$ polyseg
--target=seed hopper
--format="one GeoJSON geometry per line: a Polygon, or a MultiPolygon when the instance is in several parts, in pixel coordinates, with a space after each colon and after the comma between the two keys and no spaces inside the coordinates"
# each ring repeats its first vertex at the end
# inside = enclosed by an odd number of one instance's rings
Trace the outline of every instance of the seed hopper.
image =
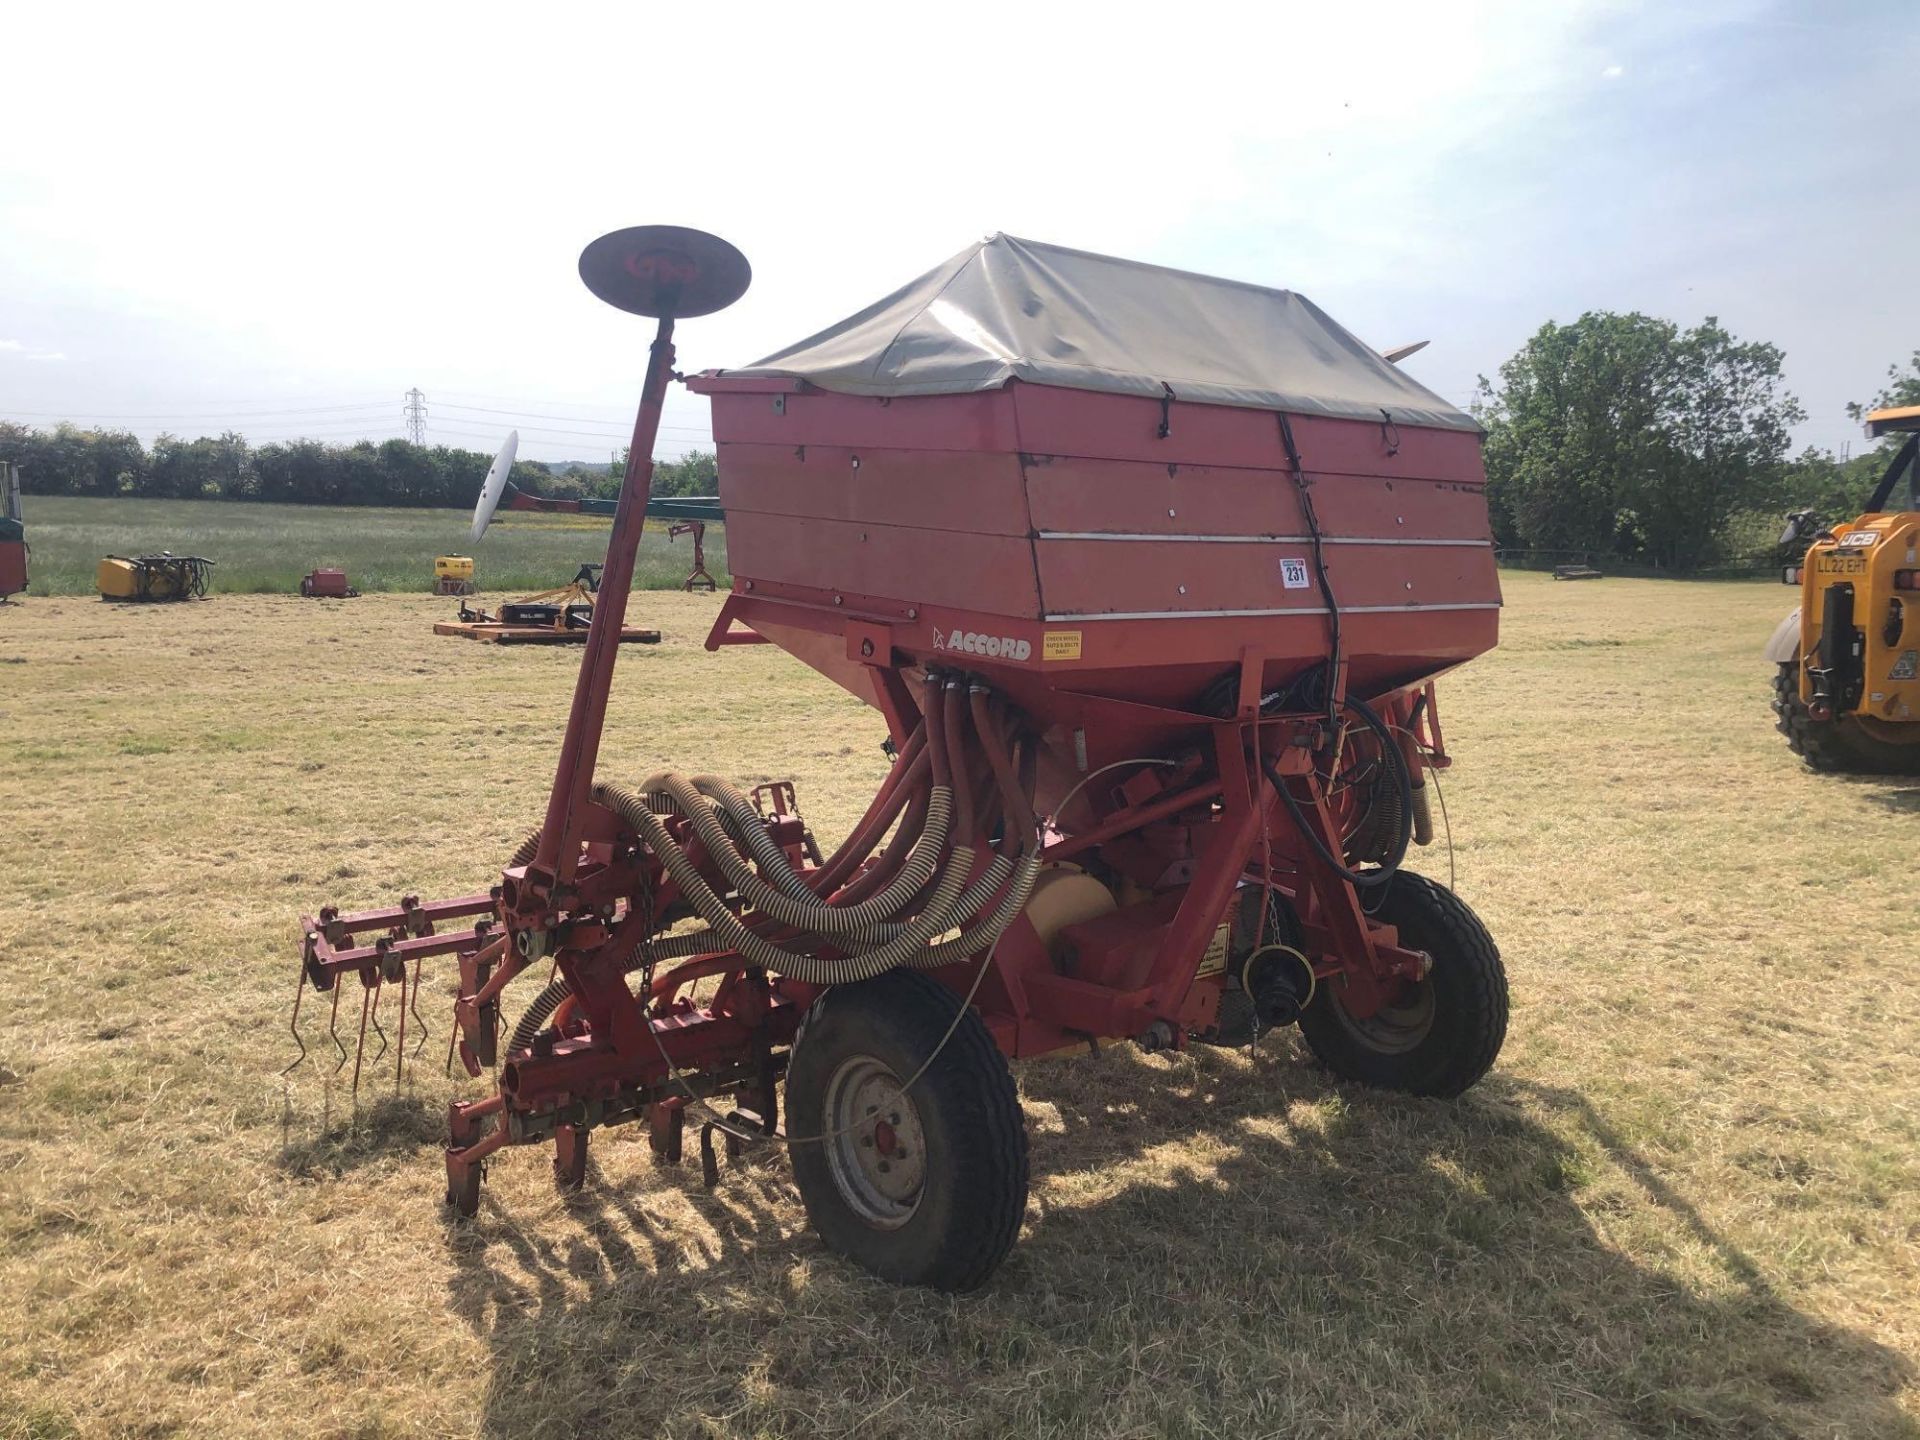
{"type": "Polygon", "coordinates": [[[506,1147],[546,1143],[563,1187],[586,1182],[589,1136],[602,1125],[644,1124],[660,1160],[677,1162],[690,1116],[712,1181],[716,1144],[785,1143],[810,1217],[827,1246],[888,1278],[959,1290],[984,1281],[1018,1234],[1028,1186],[1026,1136],[1006,1060],[1129,1040],[1149,1050],[1251,1042],[1262,1029],[1298,1023],[1314,1055],[1340,1077],[1421,1094],[1454,1096],[1487,1071],[1505,1035],[1507,990],[1493,941],[1452,892],[1400,867],[1409,844],[1429,837],[1429,779],[1447,764],[1433,678],[1495,644],[1499,601],[1475,425],[1296,295],[994,237],[835,328],[749,368],[686,378],[711,403],[733,581],[707,646],[773,643],[874,706],[891,768],[852,834],[823,854],[783,782],[748,794],[715,775],[600,775],[595,764],[647,501],[653,440],[674,368],[674,322],[731,304],[749,282],[740,253],[701,232],[650,226],[603,236],[581,255],[582,279],[606,302],[658,320],[623,487],[544,820],[474,894],[306,919],[300,986],[330,1007],[329,1030],[399,1017],[398,1076],[425,964],[457,966],[454,1051],[493,1093],[451,1105],[445,1198],[473,1214],[485,1164],[506,1147]],[[545,988],[503,1015],[504,987],[534,966],[545,988]]]}

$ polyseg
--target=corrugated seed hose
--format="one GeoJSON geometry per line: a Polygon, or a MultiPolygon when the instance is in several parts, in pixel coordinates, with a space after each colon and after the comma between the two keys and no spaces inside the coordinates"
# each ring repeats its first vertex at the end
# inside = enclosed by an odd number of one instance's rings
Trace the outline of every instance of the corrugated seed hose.
{"type": "MultiPolygon", "coordinates": [[[[591,798],[620,818],[662,865],[705,926],[691,933],[639,941],[624,967],[628,974],[662,961],[733,950],[747,963],[809,984],[828,986],[867,980],[899,966],[934,969],[976,956],[990,947],[1026,906],[1039,873],[1037,828],[983,690],[971,695],[971,717],[998,786],[1005,822],[998,848],[985,859],[970,840],[973,803],[963,766],[968,747],[957,686],[950,686],[945,708],[931,696],[927,716],[857,830],[826,865],[806,876],[796,871],[748,797],[720,777],[657,773],[635,790],[598,782],[591,798]],[[709,861],[759,924],[741,918],[668,829],[666,817],[684,816],[709,861]],[[831,894],[904,810],[908,816],[878,862],[845,888],[846,903],[834,903],[831,894]]],[[[571,991],[568,980],[556,976],[523,1013],[510,1036],[509,1050],[524,1050],[571,991]]],[[[510,865],[526,864],[539,843],[536,831],[516,851],[510,865]]]]}

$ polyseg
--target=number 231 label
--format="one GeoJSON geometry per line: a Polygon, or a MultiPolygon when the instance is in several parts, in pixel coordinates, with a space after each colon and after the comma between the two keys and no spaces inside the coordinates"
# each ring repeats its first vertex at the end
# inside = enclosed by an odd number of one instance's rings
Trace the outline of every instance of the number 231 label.
{"type": "Polygon", "coordinates": [[[1283,589],[1291,590],[1308,588],[1310,582],[1307,563],[1303,558],[1282,558],[1280,562],[1283,589]]]}

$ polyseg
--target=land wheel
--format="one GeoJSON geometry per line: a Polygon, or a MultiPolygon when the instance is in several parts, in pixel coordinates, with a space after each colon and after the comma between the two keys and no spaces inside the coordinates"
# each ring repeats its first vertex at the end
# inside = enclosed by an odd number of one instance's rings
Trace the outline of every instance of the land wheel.
{"type": "Polygon", "coordinates": [[[1029,1179],[1027,1138],[1012,1076],[990,1032],[971,1008],[954,1022],[961,1003],[951,992],[917,971],[896,970],[871,980],[831,988],[812,1006],[796,1038],[786,1079],[787,1123],[795,1177],[811,1223],[830,1249],[885,1279],[954,1292],[983,1284],[1011,1248],[1024,1215],[1029,1179]]]}
{"type": "Polygon", "coordinates": [[[1880,774],[1920,774],[1920,724],[1900,727],[1911,732],[1911,738],[1903,742],[1869,733],[1856,716],[1838,716],[1825,721],[1815,719],[1800,695],[1799,679],[1800,663],[1797,658],[1777,665],[1772,706],[1776,717],[1776,728],[1785,736],[1791,750],[1816,771],[1880,774]]]}
{"type": "Polygon", "coordinates": [[[1371,1017],[1356,1017],[1343,1006],[1338,983],[1323,984],[1300,1017],[1300,1028],[1315,1057],[1337,1076],[1379,1087],[1442,1098],[1457,1096],[1481,1078],[1495,1061],[1506,1034],[1509,1003],[1507,981],[1497,947],[1478,917],[1452,892],[1421,875],[1402,871],[1388,884],[1373,914],[1398,928],[1402,946],[1427,952],[1434,962],[1425,980],[1404,983],[1400,994],[1371,1017]]]}

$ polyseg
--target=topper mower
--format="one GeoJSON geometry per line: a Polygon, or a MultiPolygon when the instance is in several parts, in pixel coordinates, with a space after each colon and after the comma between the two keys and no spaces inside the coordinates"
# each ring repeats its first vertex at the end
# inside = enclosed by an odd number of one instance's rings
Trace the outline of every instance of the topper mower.
{"type": "Polygon", "coordinates": [[[1432,678],[1495,644],[1499,601],[1476,426],[1297,296],[995,236],[844,324],[743,371],[709,371],[686,382],[711,400],[735,581],[707,647],[772,642],[874,706],[885,726],[893,764],[864,816],[838,848],[823,856],[783,783],[749,795],[715,775],[602,776],[596,764],[679,320],[721,309],[747,290],[749,266],[729,244],[697,231],[650,226],[602,236],[581,255],[581,278],[608,304],[657,319],[623,487],[544,819],[488,886],[457,898],[306,918],[293,1026],[306,990],[359,1007],[361,1045],[389,990],[404,1038],[425,963],[449,959],[459,971],[453,1046],[470,1075],[495,1074],[490,1095],[450,1105],[445,1195],[457,1213],[475,1212],[484,1166],[507,1147],[550,1143],[559,1184],[581,1186],[595,1129],[638,1122],[663,1161],[678,1160],[691,1113],[711,1182],[715,1144],[785,1143],[808,1215],[828,1247],[893,1280],[964,1290],[989,1276],[1019,1232],[1029,1182],[1024,1124],[1006,1060],[1127,1039],[1150,1051],[1244,1042],[1262,1027],[1298,1022],[1310,1051],[1338,1077],[1426,1096],[1457,1096],[1492,1065],[1507,1027],[1507,986],[1494,942],[1458,897],[1400,864],[1424,822],[1425,777],[1447,764],[1432,678]],[[516,1016],[503,1016],[506,986],[532,966],[552,977],[516,1016]]]}

